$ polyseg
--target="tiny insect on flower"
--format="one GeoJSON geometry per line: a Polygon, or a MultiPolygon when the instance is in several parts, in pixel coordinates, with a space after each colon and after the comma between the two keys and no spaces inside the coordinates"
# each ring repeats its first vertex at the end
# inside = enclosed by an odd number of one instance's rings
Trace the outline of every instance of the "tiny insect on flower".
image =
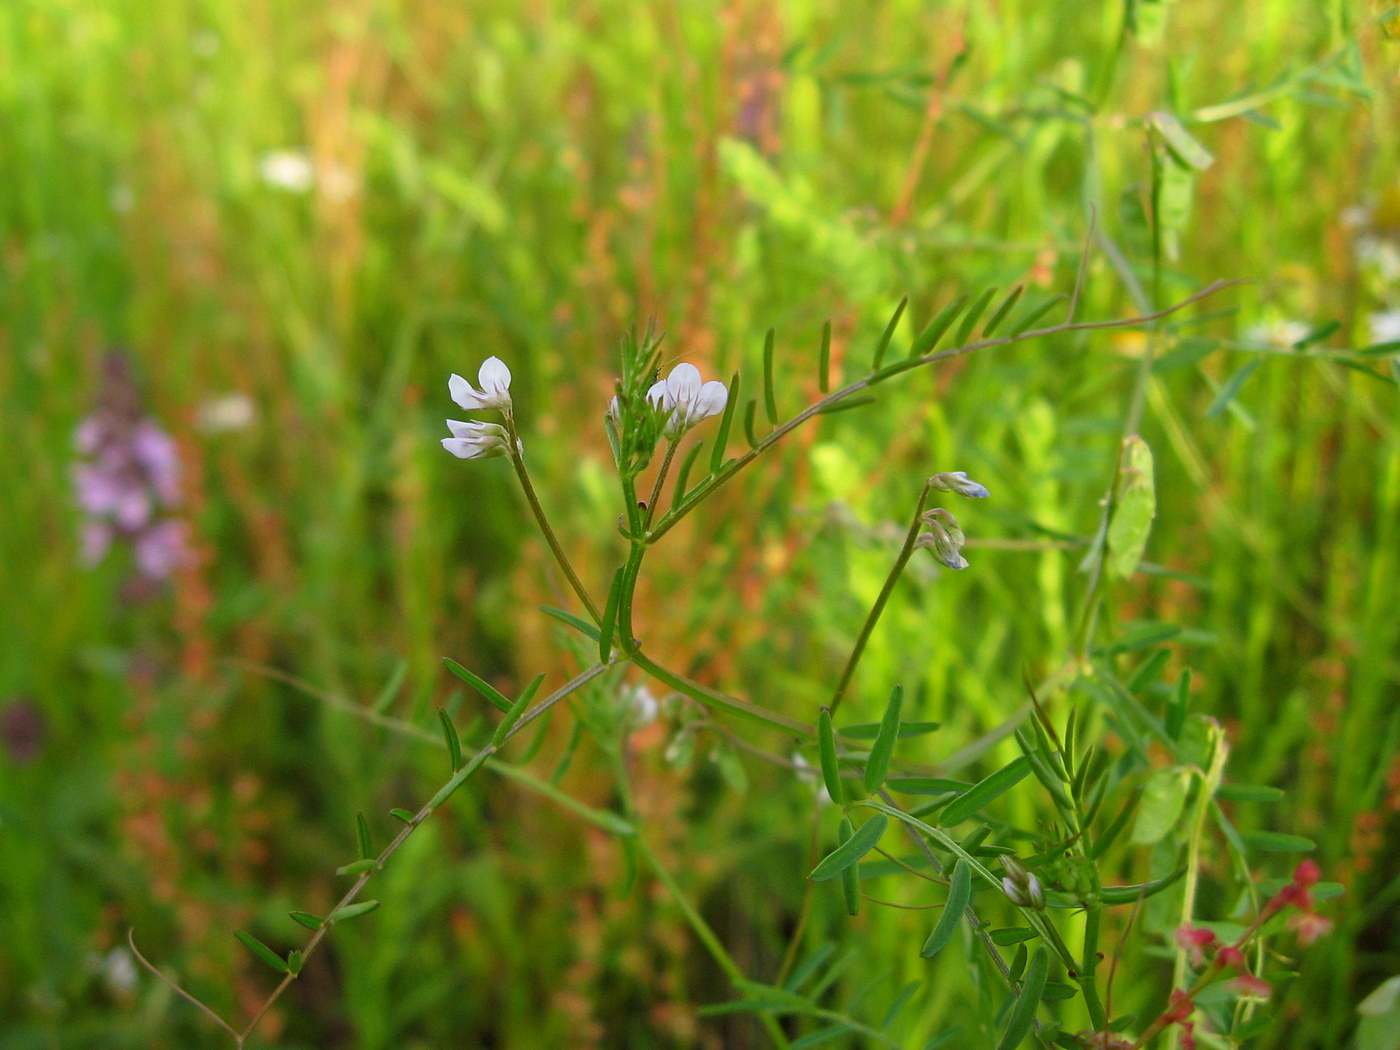
{"type": "Polygon", "coordinates": [[[689,363],[681,363],[675,367],[667,378],[652,385],[645,396],[653,405],[669,413],[665,427],[666,437],[675,438],[704,419],[721,413],[727,404],[728,390],[723,383],[716,381],[702,382],[699,370],[689,363]]]}
{"type": "Polygon", "coordinates": [[[509,412],[513,406],[509,391],[512,377],[509,368],[499,359],[492,355],[481,365],[478,374],[479,389],[458,374],[452,374],[449,381],[449,389],[452,399],[464,409],[470,411],[496,409],[509,412]]]}

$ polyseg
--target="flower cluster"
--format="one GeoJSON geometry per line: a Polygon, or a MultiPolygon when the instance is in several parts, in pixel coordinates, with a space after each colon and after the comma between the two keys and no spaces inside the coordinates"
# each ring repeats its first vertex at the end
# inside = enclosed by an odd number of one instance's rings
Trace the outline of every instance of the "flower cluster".
{"type": "Polygon", "coordinates": [[[187,557],[187,524],[161,513],[179,504],[179,467],[176,446],[170,437],[155,421],[141,413],[137,391],[124,356],[113,351],[104,362],[104,376],[97,409],[79,424],[74,439],[79,458],[72,471],[77,501],[86,518],[82,528],[82,560],[89,565],[98,565],[115,542],[130,543],[140,572],[149,580],[166,579],[187,557]]]}
{"type": "MultiPolygon", "coordinates": [[[[917,536],[914,549],[929,549],[938,561],[950,569],[958,570],[968,568],[968,563],[960,552],[967,539],[952,513],[942,508],[934,508],[924,514],[922,520],[928,531],[917,536]]],[[[970,498],[987,498],[989,493],[985,486],[968,478],[965,471],[937,473],[929,479],[929,486],[934,489],[952,492],[970,498]]]]}
{"type": "Polygon", "coordinates": [[[1002,880],[1003,891],[1009,900],[1018,907],[1042,910],[1047,906],[1044,890],[1035,874],[1031,873],[1016,857],[1005,856],[1000,860],[1005,874],[1002,880]]]}
{"type": "MultiPolygon", "coordinates": [[[[508,367],[493,355],[480,366],[478,374],[479,389],[458,374],[452,374],[449,381],[449,391],[453,400],[466,411],[497,409],[510,416],[512,405],[509,389],[512,377],[508,367]]],[[[474,459],[506,454],[509,450],[509,437],[506,428],[498,424],[448,419],[447,424],[453,436],[440,441],[446,450],[461,459],[474,459]]]]}
{"type": "Polygon", "coordinates": [[[655,383],[648,391],[646,397],[656,408],[668,413],[664,431],[668,438],[675,439],[706,418],[722,413],[728,400],[728,389],[719,381],[702,382],[699,370],[691,364],[681,363],[674,368],[666,379],[655,383]]]}

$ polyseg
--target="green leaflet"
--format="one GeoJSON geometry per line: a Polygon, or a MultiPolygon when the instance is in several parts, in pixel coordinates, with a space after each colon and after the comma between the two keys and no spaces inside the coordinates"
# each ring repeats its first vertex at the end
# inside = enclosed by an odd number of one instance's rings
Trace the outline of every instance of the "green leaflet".
{"type": "Polygon", "coordinates": [[[950,803],[944,810],[939,820],[940,825],[947,827],[958,824],[970,817],[983,807],[1018,783],[1031,772],[1030,762],[1023,756],[985,778],[950,803]]]}
{"type": "Polygon", "coordinates": [[[1020,993],[1012,1010],[1002,1037],[997,1046],[997,1050],[1012,1050],[1020,1045],[1032,1027],[1037,1009],[1041,1001],[1049,971],[1049,956],[1046,947],[1040,946],[1033,954],[1025,972],[1020,993]]]}
{"type": "MultiPolygon", "coordinates": [[[[859,864],[851,864],[841,872],[844,898],[848,914],[855,917],[859,912],[860,893],[859,886],[859,864]]],[[[848,817],[843,817],[838,828],[838,840],[841,846],[851,840],[854,834],[854,826],[848,817]]]]}
{"type": "Polygon", "coordinates": [[[876,813],[859,828],[850,839],[840,845],[814,868],[809,877],[812,881],[821,882],[835,878],[871,850],[882,836],[888,824],[888,818],[882,813],[876,813]]]}
{"type": "Polygon", "coordinates": [[[278,972],[284,974],[289,972],[288,964],[278,955],[256,938],[242,931],[234,931],[234,936],[257,957],[278,972]]]}
{"type": "Polygon", "coordinates": [[[949,894],[943,911],[937,923],[921,950],[922,958],[932,958],[948,944],[955,932],[971,897],[972,879],[972,868],[960,858],[955,863],[951,874],[949,894]]]}
{"type": "Polygon", "coordinates": [[[824,706],[818,716],[818,739],[820,763],[825,784],[831,800],[840,806],[843,799],[835,740],[830,713],[824,706]]]}
{"type": "Polygon", "coordinates": [[[884,782],[899,733],[900,717],[904,693],[902,685],[896,685],[892,691],[888,704],[864,771],[864,784],[868,793],[874,794],[884,782]]]}
{"type": "Polygon", "coordinates": [[[1156,510],[1153,458],[1151,449],[1143,439],[1131,434],[1123,442],[1113,514],[1107,532],[1107,567],[1110,574],[1118,578],[1128,578],[1135,572],[1148,540],[1156,510]]]}

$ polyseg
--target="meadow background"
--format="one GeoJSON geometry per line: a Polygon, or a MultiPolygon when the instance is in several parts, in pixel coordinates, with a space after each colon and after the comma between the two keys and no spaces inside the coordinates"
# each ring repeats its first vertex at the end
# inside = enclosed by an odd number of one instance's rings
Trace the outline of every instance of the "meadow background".
{"type": "MultiPolygon", "coordinates": [[[[507,361],[535,482],[582,575],[598,588],[618,561],[617,502],[601,420],[624,332],[654,317],[669,354],[720,378],[757,365],[766,328],[777,327],[779,394],[789,412],[814,395],[818,333],[832,320],[834,360],[853,374],[902,294],[914,324],[961,291],[1025,281],[1029,299],[1070,286],[1092,204],[1103,236],[1088,269],[1083,316],[1121,318],[1224,278],[1244,278],[1162,333],[1140,430],[1155,451],[1159,509],[1143,573],[1109,588],[1103,638],[1168,623],[1168,670],[1194,669],[1194,707],[1226,725],[1234,781],[1285,787],[1287,802],[1239,809],[1241,827],[1302,833],[1345,894],[1329,906],[1337,928],[1306,953],[1261,1047],[1348,1047],[1362,997],[1400,970],[1400,396],[1384,355],[1355,368],[1267,345],[1284,323],[1341,325],[1319,345],[1356,348],[1395,338],[1385,313],[1400,306],[1400,195],[1394,108],[1400,42],[1386,35],[1388,5],[1349,0],[995,2],[334,0],[321,4],[183,0],[7,0],[0,15],[0,710],[0,1047],[218,1047],[229,1042],[129,962],[124,935],[225,1014],[248,1014],[273,980],[228,932],[247,928],[283,950],[297,942],[285,911],[328,907],[355,846],[355,811],[389,836],[387,809],[421,800],[443,777],[441,748],[351,718],[346,702],[434,730],[435,706],[481,712],[440,663],[450,655],[508,690],[575,666],[541,604],[570,605],[502,460],[464,464],[442,451],[448,380],[494,354],[507,361]],[[84,566],[72,475],[75,429],[102,396],[104,354],[124,347],[148,413],[176,439],[192,557],[155,593],[133,585],[127,551],[84,566]],[[1198,176],[1175,256],[1156,268],[1145,213],[1154,176],[1144,117],[1172,111],[1215,158],[1198,176]]],[[[850,704],[873,721],[893,679],[910,686],[914,715],[946,723],[924,746],[933,763],[998,725],[1022,702],[1022,671],[1052,671],[1071,645],[1083,547],[1095,527],[1147,336],[1134,331],[1049,339],[973,357],[884,386],[879,406],[822,420],[675,530],[652,559],[637,613],[650,648],[699,678],[810,721],[886,573],[923,476],[965,469],[994,493],[962,516],[972,569],[954,576],[916,565],[879,627],[850,704]]],[[[377,880],[378,913],[338,929],[261,1031],[259,1044],[292,1047],[703,1047],[765,1045],[750,1024],[696,1014],[729,993],[663,891],[645,874],[627,896],[615,841],[507,780],[487,774],[459,793],[377,880]]],[[[765,733],[677,759],[666,708],[627,745],[634,792],[678,878],[751,975],[770,979],[791,934],[809,861],[810,799],[741,747],[790,748],[765,733]]],[[[841,980],[926,978],[917,1021],[929,1034],[963,1018],[965,970],[919,960],[922,914],[869,908],[853,928],[866,953],[841,980]]],[[[560,783],[592,806],[610,804],[609,755],[584,743],[560,783]]],[[[1161,1002],[1170,963],[1123,978],[1123,1003],[1161,1002]]],[[[560,717],[530,767],[548,776],[572,732],[560,717]]],[[[844,922],[827,900],[811,937],[844,922]]]]}

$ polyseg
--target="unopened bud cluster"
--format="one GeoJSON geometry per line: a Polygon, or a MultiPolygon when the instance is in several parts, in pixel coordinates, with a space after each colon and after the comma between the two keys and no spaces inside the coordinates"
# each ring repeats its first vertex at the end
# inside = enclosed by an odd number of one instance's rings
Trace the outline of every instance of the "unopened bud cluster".
{"type": "Polygon", "coordinates": [[[1047,906],[1044,891],[1039,879],[1014,857],[1006,856],[1001,859],[1004,875],[1002,882],[1003,891],[1009,900],[1019,907],[1042,910],[1047,906]]]}
{"type": "MultiPolygon", "coordinates": [[[[951,569],[958,570],[968,568],[968,563],[960,552],[967,539],[953,514],[942,508],[935,508],[923,514],[922,521],[927,530],[917,536],[914,549],[928,549],[940,563],[951,569]]],[[[966,472],[940,472],[929,479],[930,487],[944,491],[949,491],[971,498],[986,498],[990,494],[984,486],[967,478],[966,472]]]]}

